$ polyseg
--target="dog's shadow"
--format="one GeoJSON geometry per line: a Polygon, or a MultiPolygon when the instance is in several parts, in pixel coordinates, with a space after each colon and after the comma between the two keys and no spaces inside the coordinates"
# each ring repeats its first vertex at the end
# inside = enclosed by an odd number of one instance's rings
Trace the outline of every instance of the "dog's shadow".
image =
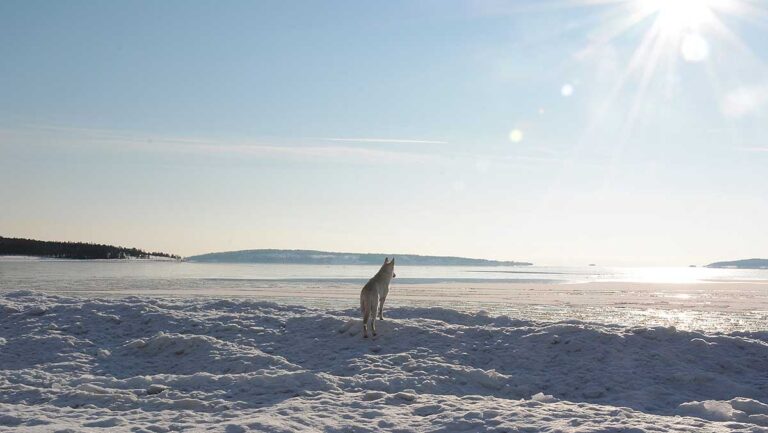
{"type": "MultiPolygon", "coordinates": [[[[355,336],[363,337],[363,323],[362,319],[354,319],[350,318],[337,329],[337,332],[342,335],[355,336]]],[[[382,333],[391,333],[395,328],[392,318],[383,320],[377,319],[376,322],[376,335],[374,336],[372,331],[369,326],[368,332],[369,334],[369,339],[376,339],[382,335],[382,333]]]]}
{"type": "Polygon", "coordinates": [[[766,381],[754,382],[764,364],[756,361],[763,358],[766,351],[764,343],[758,341],[739,343],[748,355],[725,370],[721,361],[735,345],[728,337],[714,337],[698,333],[663,329],[644,329],[620,332],[616,329],[574,321],[547,324],[434,309],[394,308],[385,320],[376,320],[377,337],[362,337],[362,320],[351,310],[294,316],[286,320],[284,332],[270,335],[268,343],[275,349],[273,353],[307,370],[346,378],[351,389],[365,388],[378,389],[410,388],[437,394],[460,392],[509,398],[528,398],[537,392],[546,391],[562,399],[626,406],[652,412],[665,413],[684,401],[721,400],[742,396],[764,401],[767,390],[766,381]],[[657,388],[675,388],[669,377],[692,378],[717,377],[697,388],[691,387],[673,397],[648,406],[646,394],[657,392],[657,388]],[[626,371],[634,371],[646,377],[641,390],[627,389],[623,382],[626,371]],[[705,348],[695,344],[697,339],[718,342],[705,348]],[[552,377],[563,378],[562,383],[552,384],[552,377]],[[393,379],[390,375],[399,368],[403,371],[393,379]]]}

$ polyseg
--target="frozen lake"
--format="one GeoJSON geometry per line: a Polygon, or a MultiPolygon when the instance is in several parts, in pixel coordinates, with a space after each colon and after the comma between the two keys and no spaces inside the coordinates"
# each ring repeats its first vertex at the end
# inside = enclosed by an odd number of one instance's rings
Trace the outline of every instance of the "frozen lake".
{"type": "MultiPolygon", "coordinates": [[[[571,320],[632,326],[674,326],[680,329],[714,332],[755,331],[768,329],[768,270],[715,269],[682,267],[656,268],[562,267],[440,267],[398,266],[388,302],[389,306],[440,306],[468,312],[483,311],[527,320],[548,321],[571,320]]],[[[214,296],[245,297],[311,307],[354,308],[357,304],[360,287],[377,270],[368,266],[241,264],[135,261],[82,261],[3,258],[0,262],[0,292],[23,290],[83,296],[120,296],[133,295],[210,297],[214,296]]]]}

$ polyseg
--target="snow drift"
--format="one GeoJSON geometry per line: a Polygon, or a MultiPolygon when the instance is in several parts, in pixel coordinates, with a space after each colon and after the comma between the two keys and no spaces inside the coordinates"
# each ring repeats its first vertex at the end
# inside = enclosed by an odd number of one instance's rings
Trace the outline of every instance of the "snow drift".
{"type": "Polygon", "coordinates": [[[195,428],[216,431],[453,431],[464,430],[639,431],[647,429],[674,431],[768,431],[768,342],[765,333],[706,334],[666,328],[636,328],[576,322],[540,323],[437,308],[397,308],[388,310],[388,319],[378,324],[379,338],[362,340],[357,311],[317,309],[248,300],[131,297],[100,299],[53,296],[24,291],[0,295],[0,428],[21,427],[26,431],[88,430],[171,431],[195,428]]]}

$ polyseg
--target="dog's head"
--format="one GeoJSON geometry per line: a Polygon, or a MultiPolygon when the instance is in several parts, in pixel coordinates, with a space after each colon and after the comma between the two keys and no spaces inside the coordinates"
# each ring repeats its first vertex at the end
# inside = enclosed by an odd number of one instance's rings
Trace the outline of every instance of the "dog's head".
{"type": "Polygon", "coordinates": [[[381,270],[388,273],[391,273],[391,278],[395,278],[396,276],[395,272],[394,274],[394,269],[395,259],[394,257],[390,260],[389,258],[385,258],[384,264],[382,266],[381,270]]]}

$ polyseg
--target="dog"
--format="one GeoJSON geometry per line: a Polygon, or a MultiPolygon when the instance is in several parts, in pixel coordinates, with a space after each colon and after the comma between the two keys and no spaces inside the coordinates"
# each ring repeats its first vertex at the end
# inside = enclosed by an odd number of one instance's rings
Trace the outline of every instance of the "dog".
{"type": "Polygon", "coordinates": [[[379,319],[383,321],[383,306],[389,291],[389,286],[392,279],[395,278],[394,267],[395,261],[394,256],[391,261],[387,257],[379,271],[365,284],[361,292],[360,299],[361,311],[363,318],[363,337],[368,338],[367,326],[370,318],[371,322],[371,328],[373,336],[376,336],[375,320],[378,312],[379,319]]]}

